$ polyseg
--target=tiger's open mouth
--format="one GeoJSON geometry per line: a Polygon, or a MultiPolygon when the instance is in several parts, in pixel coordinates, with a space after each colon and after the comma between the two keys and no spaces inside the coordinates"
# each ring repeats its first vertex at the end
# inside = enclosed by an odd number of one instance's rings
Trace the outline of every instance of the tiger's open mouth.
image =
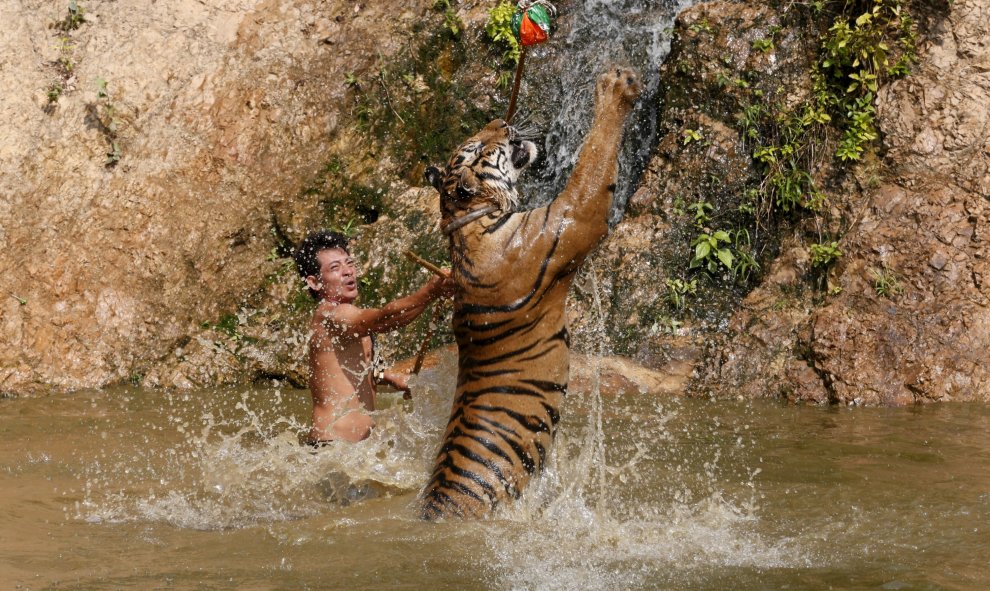
{"type": "Polygon", "coordinates": [[[531,163],[535,158],[536,154],[536,146],[532,142],[526,141],[515,141],[511,143],[512,150],[511,157],[511,161],[513,165],[517,170],[525,167],[531,163]]]}

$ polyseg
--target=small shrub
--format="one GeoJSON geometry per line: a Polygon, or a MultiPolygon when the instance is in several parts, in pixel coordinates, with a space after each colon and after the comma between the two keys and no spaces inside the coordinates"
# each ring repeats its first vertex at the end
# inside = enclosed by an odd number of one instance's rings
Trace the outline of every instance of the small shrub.
{"type": "Polygon", "coordinates": [[[84,9],[80,6],[76,0],[70,0],[68,7],[68,12],[66,16],[62,21],[58,23],[57,27],[64,31],[72,31],[77,29],[85,22],[84,9]]]}
{"type": "Polygon", "coordinates": [[[503,48],[503,60],[514,66],[518,63],[521,53],[521,46],[511,30],[511,21],[516,9],[514,4],[505,0],[500,0],[500,2],[488,12],[489,17],[485,27],[486,34],[493,43],[503,48]]]}
{"type": "Polygon", "coordinates": [[[903,293],[903,286],[899,278],[896,273],[885,265],[880,269],[871,269],[870,274],[874,284],[874,289],[878,296],[886,298],[890,298],[903,293]]]}
{"type": "Polygon", "coordinates": [[[819,268],[827,268],[844,255],[839,248],[837,240],[829,243],[814,243],[809,248],[812,267],[819,268]]]}

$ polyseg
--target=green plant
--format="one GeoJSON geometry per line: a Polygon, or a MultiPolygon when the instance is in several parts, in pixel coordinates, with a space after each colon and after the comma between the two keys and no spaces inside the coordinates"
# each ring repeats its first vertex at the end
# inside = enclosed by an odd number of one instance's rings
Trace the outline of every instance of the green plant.
{"type": "Polygon", "coordinates": [[[707,19],[701,19],[701,20],[689,26],[689,28],[692,32],[697,33],[703,32],[709,34],[713,33],[713,29],[710,23],[707,19]]]}
{"type": "Polygon", "coordinates": [[[694,214],[695,225],[700,228],[711,219],[708,214],[713,210],[713,206],[707,202],[698,201],[687,206],[687,209],[692,210],[694,214]]]}
{"type": "Polygon", "coordinates": [[[744,228],[739,228],[731,233],[732,236],[733,248],[736,258],[732,268],[733,276],[735,280],[743,283],[747,282],[752,274],[760,270],[760,266],[752,254],[752,245],[749,232],[744,228]]]}
{"type": "Polygon", "coordinates": [[[903,293],[903,286],[897,274],[884,264],[881,269],[871,269],[870,274],[873,280],[875,291],[879,297],[891,298],[896,295],[903,293]]]}
{"type": "Polygon", "coordinates": [[[839,248],[837,240],[829,243],[815,243],[810,245],[809,250],[812,267],[821,268],[826,268],[831,265],[843,255],[842,251],[839,248]]]}
{"type": "Polygon", "coordinates": [[[75,48],[71,38],[66,36],[59,37],[57,46],[58,56],[56,60],[56,64],[63,77],[71,76],[75,66],[72,56],[75,48]]]}
{"type": "Polygon", "coordinates": [[[121,160],[122,152],[118,137],[121,121],[117,114],[117,109],[110,96],[107,81],[101,78],[97,82],[97,92],[98,104],[94,107],[95,113],[101,125],[104,135],[108,141],[109,147],[104,165],[109,168],[116,166],[121,160]]]}
{"type": "Polygon", "coordinates": [[[47,98],[49,103],[56,103],[64,90],[64,86],[61,81],[57,81],[50,84],[47,90],[47,98]]]}
{"type": "Polygon", "coordinates": [[[334,225],[331,229],[349,238],[353,237],[356,233],[359,225],[356,218],[351,217],[342,225],[334,225]]]}
{"type": "Polygon", "coordinates": [[[671,306],[677,310],[683,310],[686,305],[688,296],[692,296],[696,294],[697,290],[697,280],[693,279],[689,281],[681,279],[668,279],[664,281],[667,288],[666,297],[671,306]]]}
{"type": "MultiPolygon", "coordinates": [[[[101,78],[97,80],[97,98],[103,101],[103,105],[106,113],[109,115],[108,119],[112,122],[113,118],[112,117],[114,111],[114,107],[110,99],[107,80],[101,78]]],[[[108,126],[112,131],[116,131],[116,128],[108,126]]]]}
{"type": "Polygon", "coordinates": [[[763,38],[754,40],[751,45],[753,49],[757,50],[763,53],[768,53],[774,49],[774,43],[773,39],[767,38],[763,38]]]}
{"type": "Polygon", "coordinates": [[[687,145],[693,142],[700,141],[705,138],[701,129],[696,130],[692,129],[685,129],[682,133],[682,137],[683,145],[687,145]]]}
{"type": "Polygon", "coordinates": [[[676,336],[684,323],[669,316],[663,315],[656,318],[656,321],[651,325],[650,334],[656,334],[662,331],[662,332],[676,336]]]}
{"type": "Polygon", "coordinates": [[[696,237],[691,245],[694,250],[694,256],[690,263],[689,268],[703,268],[712,274],[717,272],[720,265],[731,272],[735,258],[730,248],[731,238],[727,232],[719,230],[712,233],[703,233],[696,237]]]}
{"type": "Polygon", "coordinates": [[[495,44],[503,48],[503,60],[513,65],[517,65],[521,54],[521,46],[511,30],[511,21],[516,9],[514,4],[506,0],[500,0],[499,4],[488,10],[488,20],[485,26],[486,35],[495,44]]]}
{"type": "Polygon", "coordinates": [[[859,160],[868,145],[876,139],[874,99],[880,85],[887,79],[906,75],[916,57],[917,36],[915,23],[905,9],[901,0],[873,0],[868,9],[853,18],[842,13],[830,28],[822,43],[822,58],[819,65],[821,76],[820,82],[832,96],[840,114],[844,116],[841,124],[845,132],[835,155],[841,160],[859,160]]]}
{"type": "Polygon", "coordinates": [[[109,168],[116,166],[120,161],[122,156],[122,152],[118,141],[114,140],[110,144],[110,148],[106,155],[106,159],[104,165],[109,168]]]}
{"type": "Polygon", "coordinates": [[[509,89],[513,79],[513,73],[507,70],[499,73],[496,79],[495,87],[502,91],[509,89]]]}
{"type": "Polygon", "coordinates": [[[66,16],[62,21],[58,23],[58,28],[64,31],[70,31],[78,29],[81,24],[85,22],[84,13],[84,9],[80,6],[76,0],[70,0],[68,7],[68,12],[66,16]]]}
{"type": "Polygon", "coordinates": [[[464,28],[464,24],[457,15],[456,11],[448,7],[444,12],[444,28],[453,39],[459,39],[464,28]]]}
{"type": "MultiPolygon", "coordinates": [[[[822,218],[829,214],[828,196],[818,185],[813,171],[827,170],[830,158],[839,164],[864,159],[877,140],[875,97],[884,83],[907,72],[916,55],[915,24],[906,10],[907,0],[863,0],[832,2],[820,1],[790,3],[787,9],[810,10],[815,16],[807,22],[826,22],[820,38],[819,55],[809,73],[813,83],[811,96],[798,103],[790,103],[785,89],[750,88],[762,77],[756,72],[747,72],[734,79],[731,60],[721,60],[730,71],[716,71],[716,80],[720,87],[736,86],[728,95],[738,102],[735,127],[748,146],[759,178],[744,189],[737,212],[752,216],[757,229],[780,215],[813,215],[817,228],[832,224],[822,218]]],[[[692,244],[696,250],[690,265],[709,269],[732,268],[737,279],[745,280],[759,268],[751,247],[734,238],[730,246],[710,232],[697,237],[692,244]],[[725,252],[724,261],[718,258],[717,252],[725,252]],[[699,249],[707,251],[699,258],[699,249]]],[[[825,272],[816,275],[823,280],[830,265],[842,255],[837,241],[811,245],[812,266],[825,272]]],[[[767,52],[774,49],[781,28],[773,25],[764,37],[751,42],[754,50],[767,52]]],[[[699,139],[682,131],[682,140],[685,145],[699,139]]],[[[706,210],[698,228],[702,228],[714,214],[706,210]]]]}

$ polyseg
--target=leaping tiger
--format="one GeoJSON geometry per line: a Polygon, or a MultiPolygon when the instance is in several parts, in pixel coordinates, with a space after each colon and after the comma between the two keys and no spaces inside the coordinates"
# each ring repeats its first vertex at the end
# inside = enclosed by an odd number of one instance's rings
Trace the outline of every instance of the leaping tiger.
{"type": "Polygon", "coordinates": [[[550,204],[532,211],[512,212],[518,201],[516,183],[520,173],[536,158],[537,148],[503,120],[495,120],[459,147],[443,171],[431,166],[425,176],[440,193],[442,229],[449,235],[453,275],[459,289],[455,295],[453,328],[458,348],[458,377],[454,404],[432,476],[422,495],[422,514],[427,520],[451,516],[474,518],[488,515],[499,503],[519,496],[533,474],[541,470],[552,442],[569,378],[569,338],[564,315],[565,298],[578,266],[607,233],[607,217],[613,200],[623,125],[642,89],[634,71],[617,67],[597,80],[593,122],[566,187],[550,204]]]}

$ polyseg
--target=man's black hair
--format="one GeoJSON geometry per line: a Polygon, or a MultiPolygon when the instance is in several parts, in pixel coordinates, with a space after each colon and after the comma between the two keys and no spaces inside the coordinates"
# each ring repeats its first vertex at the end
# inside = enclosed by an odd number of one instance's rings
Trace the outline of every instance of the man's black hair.
{"type": "MultiPolygon", "coordinates": [[[[320,265],[316,255],[319,251],[330,249],[339,249],[349,254],[347,237],[337,232],[324,230],[310,233],[299,245],[296,249],[293,256],[299,275],[304,279],[309,276],[320,276],[320,265]]],[[[315,299],[319,299],[319,293],[309,288],[310,295],[315,299]]]]}

